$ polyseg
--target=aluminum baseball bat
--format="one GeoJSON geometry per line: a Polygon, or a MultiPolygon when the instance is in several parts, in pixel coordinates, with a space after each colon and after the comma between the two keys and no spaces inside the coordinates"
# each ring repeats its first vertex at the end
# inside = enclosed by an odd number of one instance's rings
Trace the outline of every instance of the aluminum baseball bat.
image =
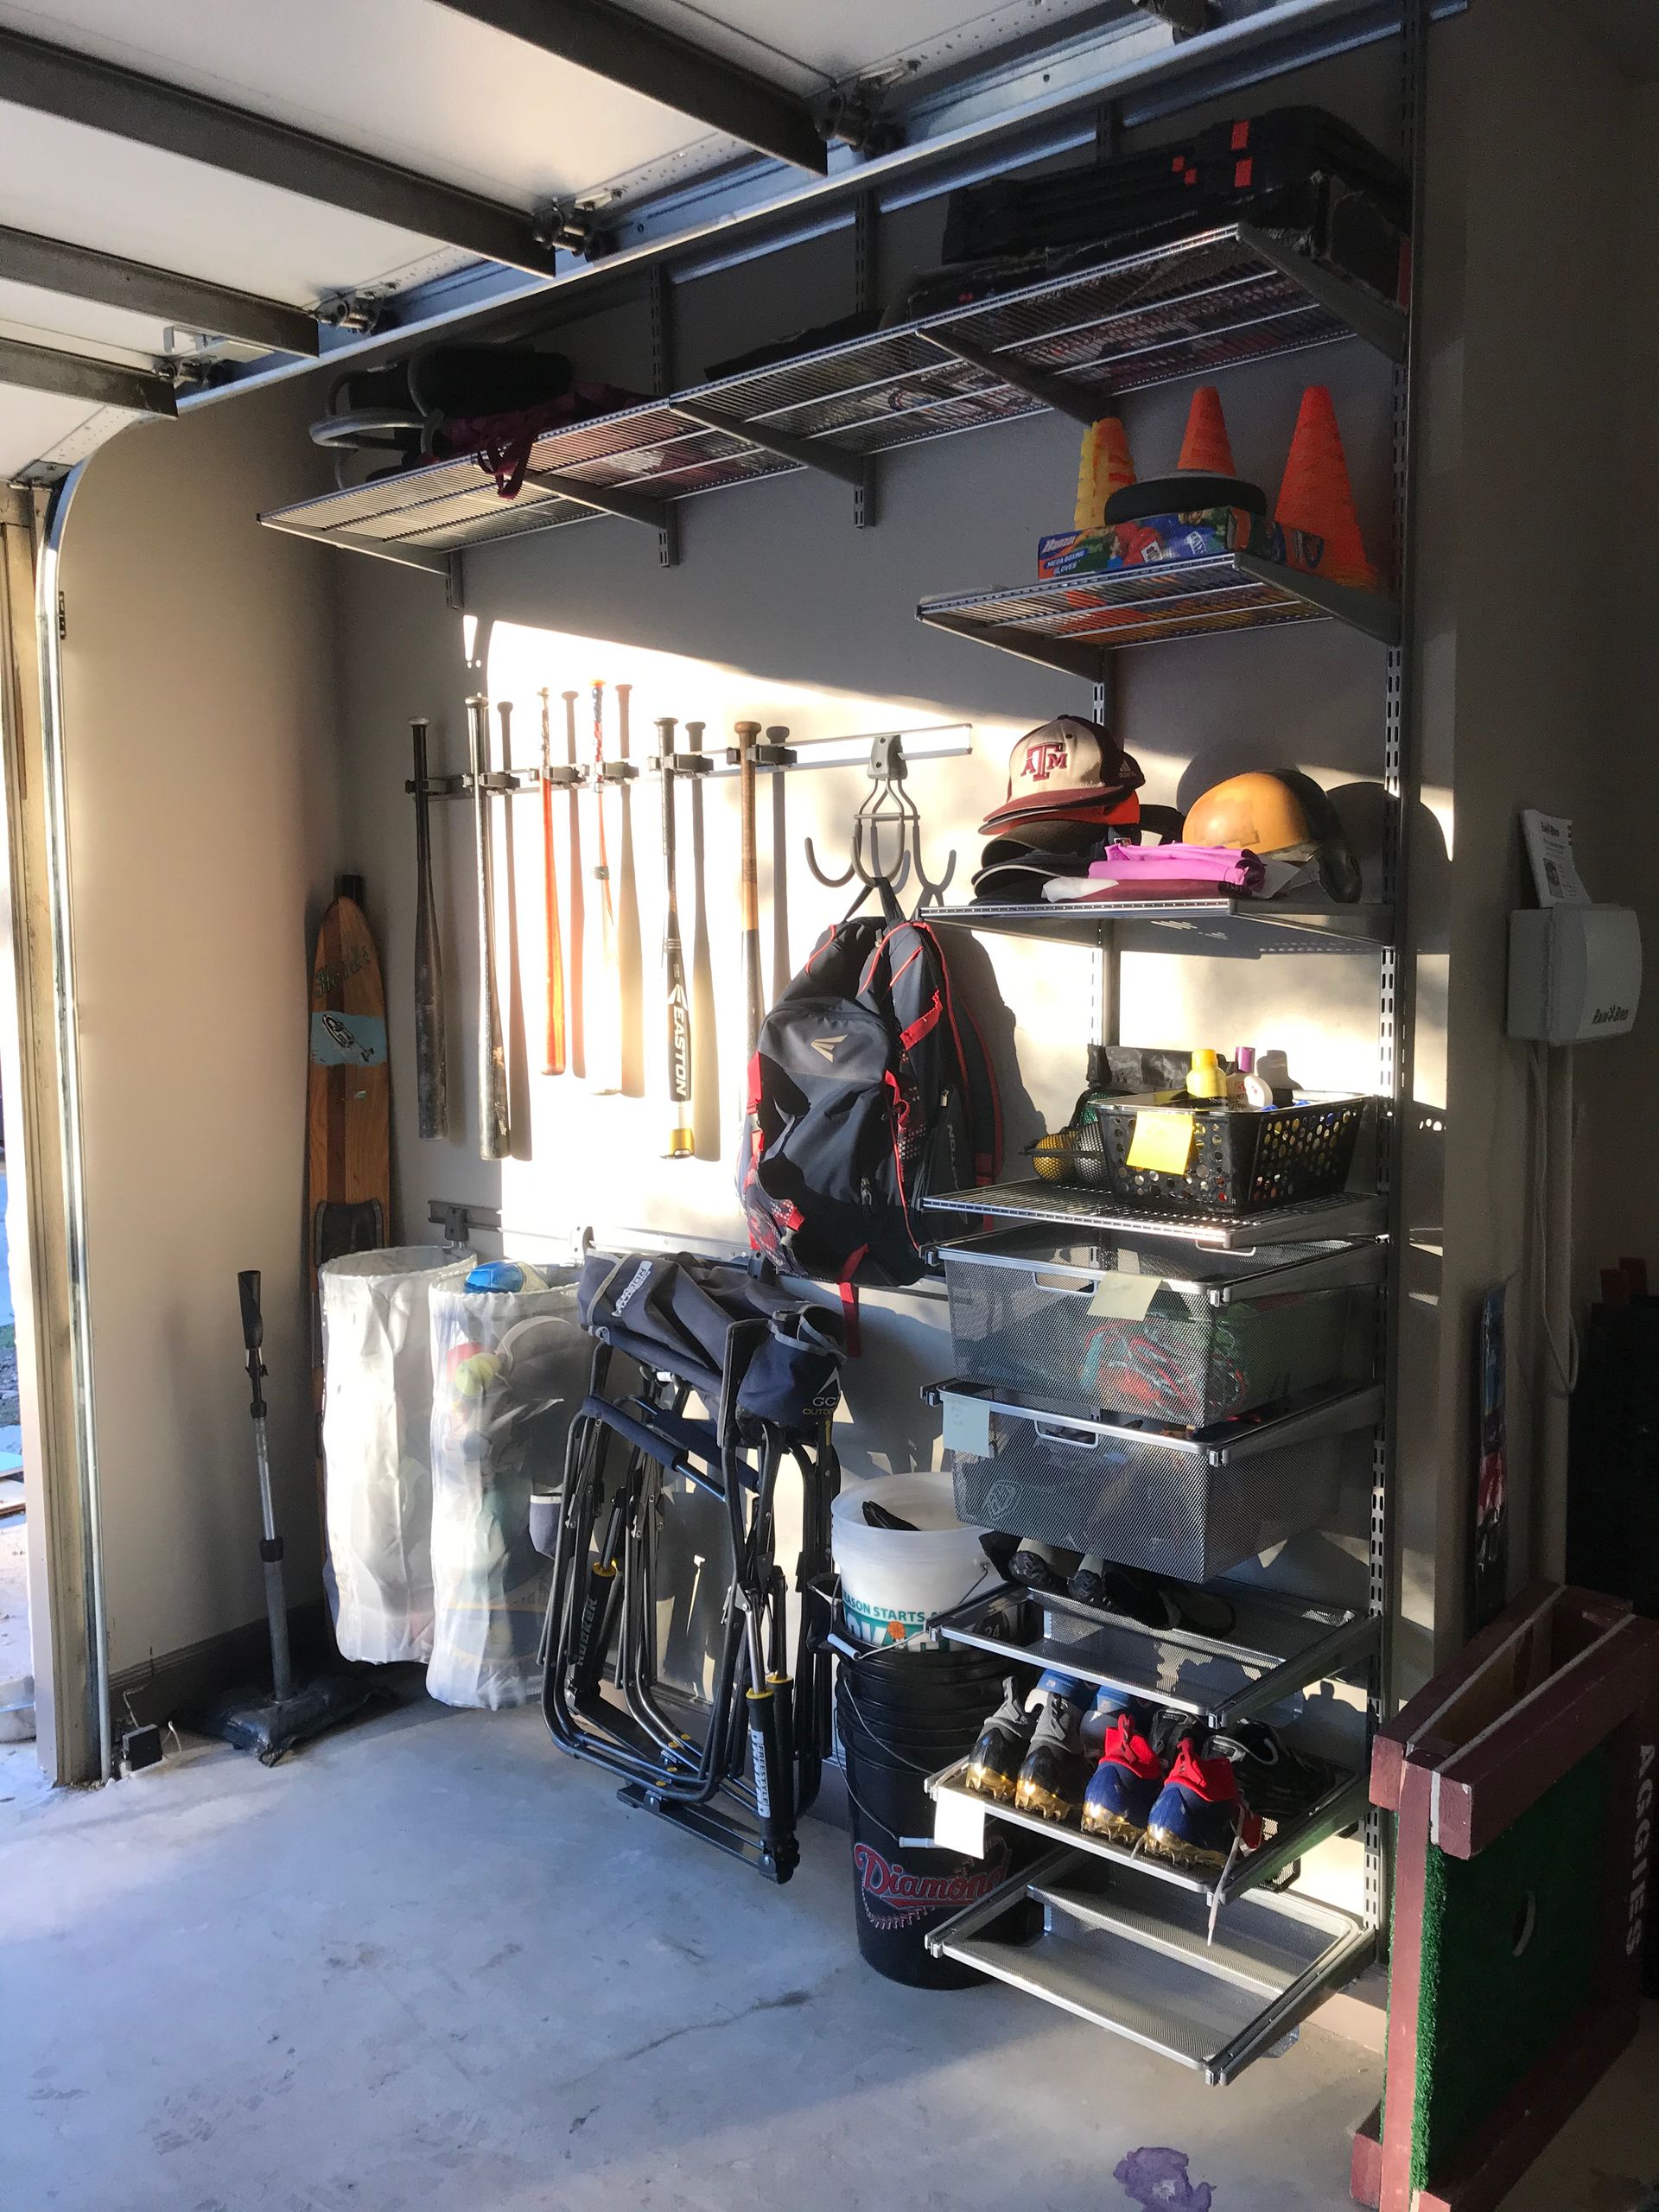
{"type": "Polygon", "coordinates": [[[494,948],[494,890],[492,800],[486,780],[490,769],[489,699],[481,694],[467,699],[478,887],[480,982],[477,1049],[480,1153],[486,1161],[508,1156],[511,1139],[504,1042],[494,948]]]}

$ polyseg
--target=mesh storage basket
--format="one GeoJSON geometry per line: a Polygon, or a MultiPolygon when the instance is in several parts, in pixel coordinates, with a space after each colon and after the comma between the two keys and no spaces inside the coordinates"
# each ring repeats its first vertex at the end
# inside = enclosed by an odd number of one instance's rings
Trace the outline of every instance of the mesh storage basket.
{"type": "Polygon", "coordinates": [[[1118,1426],[1077,1421],[999,1401],[988,1402],[989,1453],[952,1450],[957,1510],[963,1520],[1178,1579],[1200,1582],[1221,1575],[1295,1534],[1329,1523],[1337,1512],[1349,1440],[1375,1415],[1374,1392],[1351,1393],[1314,1417],[1302,1413],[1240,1429],[1236,1440],[1207,1442],[1144,1434],[1118,1426]]]}
{"type": "Polygon", "coordinates": [[[1333,1243],[1293,1244],[1248,1254],[1179,1250],[1148,1238],[1066,1239],[1047,1226],[969,1239],[944,1249],[957,1376],[1001,1386],[1055,1411],[1093,1414],[1106,1409],[1196,1428],[1370,1370],[1371,1291],[1381,1268],[1377,1248],[1333,1243]]]}
{"type": "Polygon", "coordinates": [[[1034,1171],[1041,1179],[1109,1192],[1121,1201],[1161,1211],[1239,1214],[1335,1196],[1347,1185],[1366,1101],[1359,1095],[1309,1096],[1293,1105],[1259,1109],[1219,1104],[1166,1109],[1147,1096],[1093,1101],[1094,1121],[1077,1123],[1039,1140],[1032,1154],[1034,1171]],[[1193,1140],[1188,1166],[1179,1174],[1129,1165],[1138,1123],[1143,1114],[1177,1112],[1191,1116],[1193,1140]]]}

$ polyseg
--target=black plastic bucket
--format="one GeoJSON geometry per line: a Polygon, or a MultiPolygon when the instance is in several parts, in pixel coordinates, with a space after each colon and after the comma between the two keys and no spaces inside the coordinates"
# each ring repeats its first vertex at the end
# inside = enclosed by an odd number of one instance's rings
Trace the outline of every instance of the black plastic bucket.
{"type": "Polygon", "coordinates": [[[855,1918],[860,1954],[883,1977],[912,1986],[943,1989],[972,1986],[988,1977],[955,1961],[933,1958],[926,1949],[926,1935],[998,1886],[1033,1856],[1032,1838],[988,1824],[982,1858],[912,1842],[933,1832],[933,1807],[925,1788],[926,1777],[971,1752],[986,1714],[1001,1700],[1001,1677],[993,1668],[986,1694],[973,1713],[940,1712],[931,1694],[953,1672],[928,1665],[951,1654],[906,1653],[903,1676],[894,1668],[878,1707],[866,1704],[861,1662],[842,1669],[838,1682],[837,1718],[851,1812],[855,1918]]]}

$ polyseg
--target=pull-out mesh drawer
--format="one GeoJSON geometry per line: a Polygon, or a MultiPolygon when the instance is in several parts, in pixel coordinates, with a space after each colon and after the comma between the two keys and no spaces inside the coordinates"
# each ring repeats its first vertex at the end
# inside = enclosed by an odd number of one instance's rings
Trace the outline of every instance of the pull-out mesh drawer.
{"type": "Polygon", "coordinates": [[[1376,1419],[1381,1395],[1372,1389],[1346,1392],[1274,1420],[1227,1426],[1208,1440],[1158,1435],[1115,1423],[1062,1417],[954,1383],[944,1388],[957,1513],[964,1521],[1190,1581],[1208,1581],[1289,1537],[1335,1519],[1351,1440],[1376,1419]]]}
{"type": "Polygon", "coordinates": [[[1058,1412],[1092,1414],[1106,1411],[1197,1428],[1370,1371],[1374,1292],[1382,1262],[1376,1245],[1291,1244],[1259,1253],[1180,1251],[1154,1239],[1127,1236],[1081,1239],[1042,1228],[973,1238],[944,1250],[957,1374],[1027,1395],[1058,1412]]]}

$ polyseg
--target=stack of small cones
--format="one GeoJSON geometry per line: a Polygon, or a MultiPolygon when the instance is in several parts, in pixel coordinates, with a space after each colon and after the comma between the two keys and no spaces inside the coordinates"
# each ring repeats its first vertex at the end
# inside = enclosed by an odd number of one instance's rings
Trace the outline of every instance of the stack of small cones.
{"type": "Polygon", "coordinates": [[[1359,527],[1345,457],[1329,389],[1318,385],[1305,390],[1274,517],[1286,532],[1296,531],[1317,543],[1307,548],[1306,565],[1319,575],[1342,585],[1373,591],[1378,588],[1378,575],[1366,555],[1359,527]]]}
{"type": "Polygon", "coordinates": [[[1136,482],[1135,470],[1121,416],[1112,413],[1094,423],[1085,432],[1082,444],[1073,527],[1079,531],[1098,530],[1102,525],[1106,503],[1116,490],[1136,482]]]}

